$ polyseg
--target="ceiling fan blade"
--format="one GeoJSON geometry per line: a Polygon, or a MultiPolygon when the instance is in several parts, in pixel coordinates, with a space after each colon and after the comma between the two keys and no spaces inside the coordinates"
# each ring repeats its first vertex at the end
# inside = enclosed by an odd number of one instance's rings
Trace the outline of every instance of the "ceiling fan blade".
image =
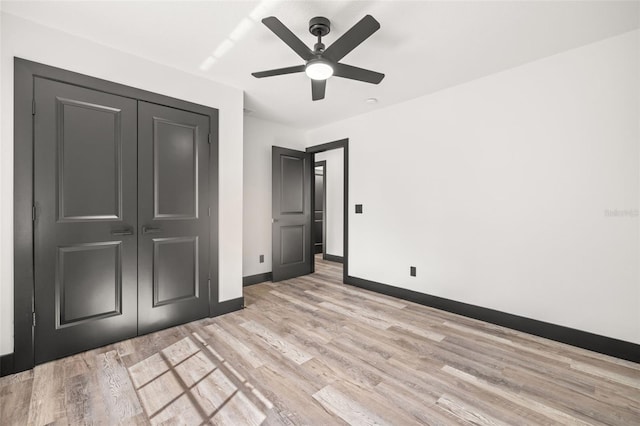
{"type": "Polygon", "coordinates": [[[323,56],[327,57],[335,62],[339,61],[361,43],[369,37],[380,28],[380,24],[371,15],[367,15],[357,23],[330,46],[326,50],[323,56]]]}
{"type": "Polygon", "coordinates": [[[312,100],[314,101],[324,99],[325,95],[326,85],[326,80],[315,80],[311,79],[312,87],[312,100]]]}
{"type": "Polygon", "coordinates": [[[308,47],[276,17],[272,16],[263,19],[262,22],[266,26],[302,58],[307,61],[315,57],[312,50],[308,47]]]}
{"type": "Polygon", "coordinates": [[[384,74],[365,69],[352,66],[340,63],[334,64],[334,76],[376,84],[380,83],[385,76],[384,74]]]}
{"type": "Polygon", "coordinates": [[[301,65],[297,66],[294,66],[258,72],[251,73],[255,78],[261,78],[274,76],[288,74],[301,72],[305,71],[305,65],[301,65]]]}

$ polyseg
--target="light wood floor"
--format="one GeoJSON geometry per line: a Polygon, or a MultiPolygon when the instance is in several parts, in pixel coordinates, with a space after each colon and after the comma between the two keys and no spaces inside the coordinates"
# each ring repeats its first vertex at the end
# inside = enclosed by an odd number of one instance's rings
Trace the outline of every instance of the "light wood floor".
{"type": "Polygon", "coordinates": [[[217,318],[202,320],[42,365],[33,370],[0,379],[0,424],[230,424],[394,424],[486,424],[491,425],[580,424],[640,425],[640,365],[635,364],[340,284],[341,265],[318,260],[316,274],[278,283],[266,283],[245,288],[247,309],[217,318]]]}

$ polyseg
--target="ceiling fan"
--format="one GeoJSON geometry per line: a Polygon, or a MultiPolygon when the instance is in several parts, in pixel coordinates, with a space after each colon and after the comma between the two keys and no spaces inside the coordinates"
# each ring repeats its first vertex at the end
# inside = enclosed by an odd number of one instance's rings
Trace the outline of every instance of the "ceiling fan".
{"type": "Polygon", "coordinates": [[[357,23],[330,46],[326,50],[321,38],[330,32],[330,22],[327,18],[321,17],[312,18],[309,22],[309,32],[318,38],[313,50],[308,47],[279,20],[273,16],[265,18],[261,21],[266,26],[300,56],[305,61],[304,65],[294,66],[252,73],[253,77],[260,78],[301,72],[305,72],[312,82],[312,101],[324,99],[327,79],[334,76],[376,84],[380,83],[384,77],[384,74],[344,64],[339,61],[380,28],[380,24],[371,15],[367,15],[357,23]]]}

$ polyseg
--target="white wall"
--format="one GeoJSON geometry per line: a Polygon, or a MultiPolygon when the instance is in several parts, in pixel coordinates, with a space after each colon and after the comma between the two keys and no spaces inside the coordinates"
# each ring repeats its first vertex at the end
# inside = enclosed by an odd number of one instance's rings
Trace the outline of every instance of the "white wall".
{"type": "Polygon", "coordinates": [[[625,340],[640,344],[639,205],[640,32],[634,31],[483,78],[472,82],[309,132],[310,145],[348,137],[350,142],[349,259],[350,275],[625,340]],[[606,217],[607,208],[628,211],[628,216],[606,217]],[[354,203],[364,203],[363,215],[353,214],[354,203]],[[409,277],[409,266],[417,266],[417,278],[409,277]]]}
{"type": "Polygon", "coordinates": [[[242,209],[242,140],[243,136],[242,119],[243,94],[241,90],[230,87],[140,58],[3,13],[1,19],[1,97],[0,168],[0,198],[6,201],[0,207],[0,354],[13,352],[13,224],[12,204],[13,194],[13,56],[46,64],[216,108],[220,109],[219,162],[220,195],[219,206],[220,227],[219,284],[219,301],[242,297],[242,219],[240,213],[242,209]]]}
{"type": "Polygon", "coordinates": [[[271,175],[272,162],[271,149],[272,145],[305,151],[305,136],[303,131],[272,122],[245,115],[244,128],[244,182],[243,195],[244,199],[243,222],[243,276],[250,276],[272,271],[271,229],[272,205],[271,188],[272,184],[271,175]],[[259,263],[259,254],[264,254],[264,263],[259,263]]]}
{"type": "Polygon", "coordinates": [[[340,148],[319,153],[315,155],[315,161],[326,161],[326,179],[325,183],[326,189],[326,217],[325,254],[343,257],[343,212],[344,182],[343,178],[344,174],[344,163],[343,159],[344,153],[344,149],[340,148]]]}

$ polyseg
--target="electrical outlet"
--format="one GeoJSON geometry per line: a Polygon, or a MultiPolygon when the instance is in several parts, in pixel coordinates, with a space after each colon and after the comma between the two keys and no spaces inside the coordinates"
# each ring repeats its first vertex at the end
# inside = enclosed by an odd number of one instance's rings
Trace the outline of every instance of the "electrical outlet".
{"type": "Polygon", "coordinates": [[[415,277],[416,277],[416,268],[415,266],[411,266],[410,269],[410,276],[415,277]]]}
{"type": "Polygon", "coordinates": [[[259,256],[259,263],[264,263],[264,255],[262,254],[260,255],[259,256]]]}

